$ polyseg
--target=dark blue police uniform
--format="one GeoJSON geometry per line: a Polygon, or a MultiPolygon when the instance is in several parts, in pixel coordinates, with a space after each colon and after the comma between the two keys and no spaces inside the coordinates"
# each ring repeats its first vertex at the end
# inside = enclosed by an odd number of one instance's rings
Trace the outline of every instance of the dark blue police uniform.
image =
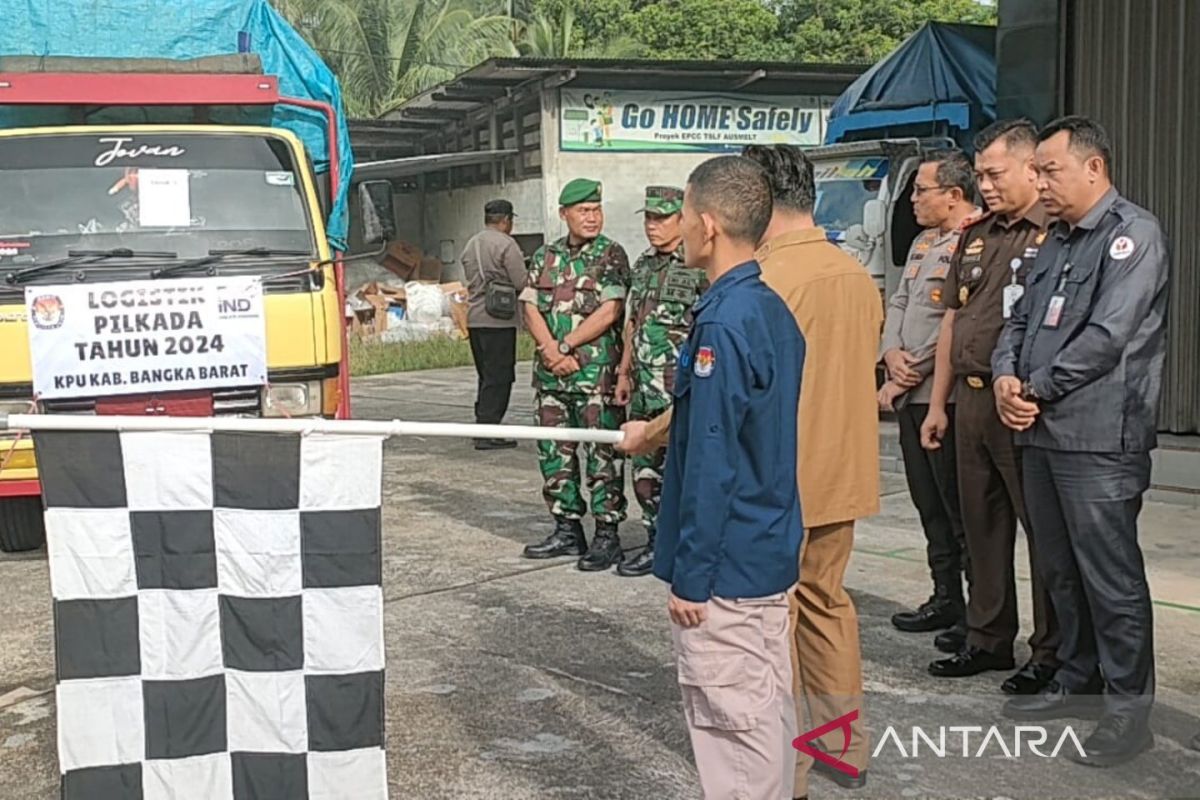
{"type": "Polygon", "coordinates": [[[1127,711],[1144,723],[1154,689],[1152,604],[1137,532],[1137,519],[1150,478],[1150,452],[1156,445],[1156,416],[1163,371],[1168,290],[1168,245],[1156,217],[1110,190],[1073,228],[1064,222],[1054,224],[1028,278],[1028,293],[1018,302],[992,357],[993,375],[1020,377],[1027,393],[1041,408],[1034,427],[1015,436],[1023,451],[1024,487],[1041,573],[1049,589],[1061,629],[1059,685],[1076,692],[1094,685],[1102,671],[1110,712],[1127,711]]]}
{"type": "Polygon", "coordinates": [[[733,599],[764,597],[784,592],[797,581],[802,522],[796,478],[797,411],[805,346],[794,317],[779,296],[762,282],[759,264],[752,260],[723,274],[696,304],[693,328],[680,356],[654,559],[654,574],[671,585],[675,595],[691,602],[705,602],[714,597],[733,599]]]}

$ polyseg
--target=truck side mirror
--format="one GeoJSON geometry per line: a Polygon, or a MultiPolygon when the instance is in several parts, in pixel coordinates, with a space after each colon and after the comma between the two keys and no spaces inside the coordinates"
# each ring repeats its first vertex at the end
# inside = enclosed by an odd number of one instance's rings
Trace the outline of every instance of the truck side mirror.
{"type": "Polygon", "coordinates": [[[392,187],[389,181],[369,181],[359,184],[359,204],[363,227],[363,242],[367,245],[377,245],[392,240],[396,236],[392,198],[392,187]]]}
{"type": "Polygon", "coordinates": [[[886,206],[880,199],[870,199],[864,204],[862,229],[864,233],[871,238],[881,237],[886,231],[886,206]]]}

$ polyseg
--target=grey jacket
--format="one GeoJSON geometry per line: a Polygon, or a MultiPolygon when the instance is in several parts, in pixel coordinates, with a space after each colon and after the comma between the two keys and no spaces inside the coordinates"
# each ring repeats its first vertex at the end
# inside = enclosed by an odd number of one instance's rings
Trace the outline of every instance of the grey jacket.
{"type": "Polygon", "coordinates": [[[943,289],[961,232],[956,229],[944,234],[937,229],[926,229],[912,244],[901,281],[895,293],[889,300],[879,354],[880,361],[889,350],[901,349],[915,356],[919,361],[912,366],[923,378],[922,383],[907,392],[897,403],[930,403],[936,346],[942,321],[946,311],[943,296],[943,289]]]}
{"type": "Polygon", "coordinates": [[[1033,428],[1017,435],[1016,443],[1056,450],[1110,453],[1151,451],[1156,445],[1157,412],[1164,364],[1169,264],[1169,245],[1156,217],[1110,190],[1073,229],[1062,221],[1056,223],[1038,255],[1027,282],[1027,290],[1004,329],[992,359],[993,376],[1016,376],[1031,383],[1042,410],[1033,428]]]}

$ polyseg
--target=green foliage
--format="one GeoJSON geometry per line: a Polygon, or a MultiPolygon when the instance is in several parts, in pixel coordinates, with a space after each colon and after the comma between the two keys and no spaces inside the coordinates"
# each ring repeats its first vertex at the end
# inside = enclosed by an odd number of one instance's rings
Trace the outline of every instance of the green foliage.
{"type": "Polygon", "coordinates": [[[279,8],[329,64],[339,78],[349,115],[357,117],[376,117],[388,113],[408,99],[490,57],[517,55],[513,40],[513,19],[497,12],[498,4],[461,0],[276,0],[279,8]]]}
{"type": "Polygon", "coordinates": [[[768,59],[778,55],[777,45],[773,42],[779,29],[779,19],[759,0],[660,0],[626,16],[625,26],[631,36],[646,45],[649,57],[669,59],[768,59]]]}
{"type": "Polygon", "coordinates": [[[939,21],[995,25],[997,9],[974,0],[772,0],[771,5],[780,20],[781,33],[790,40],[791,57],[799,61],[872,63],[884,57],[926,21],[939,21]]]}
{"type": "Polygon", "coordinates": [[[491,57],[708,59],[805,61],[874,63],[928,20],[995,24],[996,7],[973,0],[273,0],[278,8],[320,53],[339,77],[350,116],[375,117],[388,113],[410,98],[491,57]]]}
{"type": "MultiPolygon", "coordinates": [[[[418,342],[386,343],[352,338],[349,344],[350,375],[360,377],[369,375],[464,366],[472,364],[472,357],[469,343],[461,339],[442,336],[418,342]]],[[[532,360],[535,349],[532,337],[522,332],[517,339],[517,362],[527,362],[532,360]]]]}

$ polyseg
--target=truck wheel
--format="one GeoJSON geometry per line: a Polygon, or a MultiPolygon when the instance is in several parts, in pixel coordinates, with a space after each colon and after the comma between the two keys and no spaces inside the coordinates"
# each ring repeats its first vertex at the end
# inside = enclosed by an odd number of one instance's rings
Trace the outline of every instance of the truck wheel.
{"type": "Polygon", "coordinates": [[[0,551],[9,552],[18,552],[36,550],[45,544],[45,527],[40,497],[11,497],[0,499],[0,551]]]}

